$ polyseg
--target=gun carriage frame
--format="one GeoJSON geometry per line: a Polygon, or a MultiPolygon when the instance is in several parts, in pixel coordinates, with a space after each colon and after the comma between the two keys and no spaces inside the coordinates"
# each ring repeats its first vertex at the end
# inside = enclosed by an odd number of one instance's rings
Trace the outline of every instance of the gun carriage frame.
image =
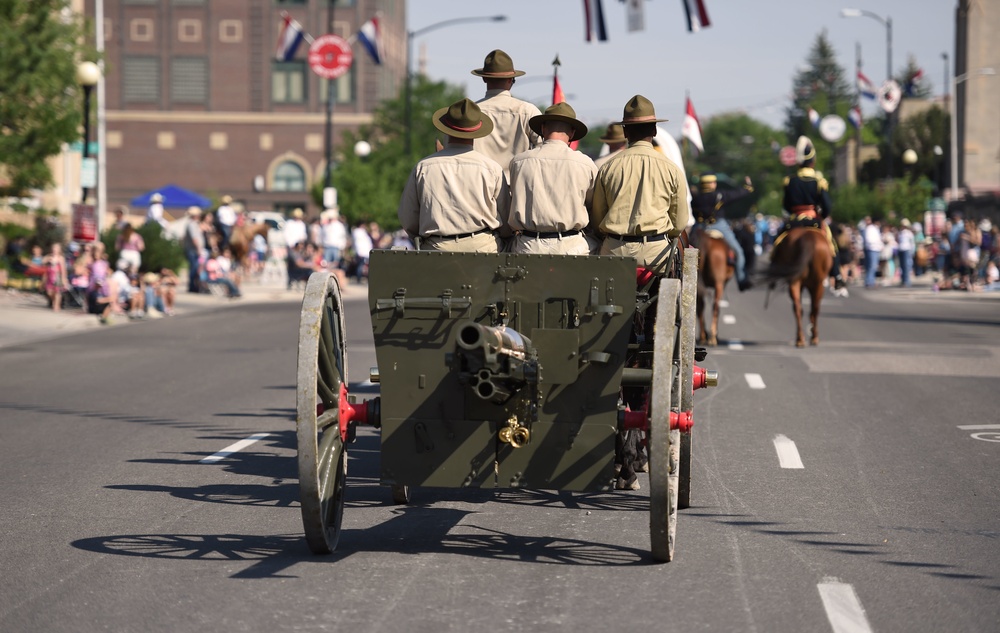
{"type": "Polygon", "coordinates": [[[652,558],[664,562],[673,558],[678,509],[690,505],[693,390],[717,383],[717,374],[694,365],[698,250],[677,248],[664,278],[637,267],[633,258],[398,251],[373,251],[370,262],[369,302],[378,366],[370,375],[381,387],[381,396],[358,403],[349,395],[344,304],[335,274],[313,273],[307,284],[300,317],[296,398],[298,457],[302,517],[307,543],[314,554],[332,553],[340,538],[347,470],[346,448],[360,423],[381,428],[381,483],[391,488],[394,503],[409,503],[411,487],[484,487],[587,491],[614,490],[616,436],[631,429],[642,432],[649,457],[650,537],[652,558]]]}

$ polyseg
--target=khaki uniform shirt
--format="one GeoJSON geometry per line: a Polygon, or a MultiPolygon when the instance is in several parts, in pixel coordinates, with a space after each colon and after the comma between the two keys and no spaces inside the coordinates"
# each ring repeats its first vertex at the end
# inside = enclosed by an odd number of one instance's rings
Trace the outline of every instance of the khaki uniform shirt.
{"type": "Polygon", "coordinates": [[[616,150],[612,151],[605,155],[594,159],[594,162],[598,169],[604,165],[605,163],[618,156],[626,149],[626,145],[616,150]]]}
{"type": "Polygon", "coordinates": [[[412,171],[401,198],[397,213],[401,225],[411,237],[450,236],[471,233],[485,229],[495,230],[507,223],[508,216],[509,190],[500,165],[467,145],[449,145],[440,151],[419,161],[412,171]]]}
{"type": "Polygon", "coordinates": [[[494,124],[494,130],[489,136],[474,140],[474,148],[496,161],[502,166],[509,181],[509,163],[514,156],[540,144],[542,140],[540,136],[531,130],[528,125],[529,119],[542,113],[534,104],[514,98],[508,90],[487,90],[485,97],[477,102],[482,112],[490,117],[494,124]]]}
{"type": "Polygon", "coordinates": [[[584,229],[589,223],[589,213],[597,171],[593,161],[586,155],[570,148],[566,143],[556,140],[545,140],[541,146],[515,156],[510,164],[511,180],[511,196],[509,226],[514,231],[527,230],[539,232],[561,232],[584,229]]]}
{"type": "Polygon", "coordinates": [[[631,235],[653,235],[666,232],[671,238],[677,237],[687,226],[689,215],[687,183],[682,170],[648,141],[638,141],[622,152],[616,159],[606,163],[598,170],[591,213],[591,225],[606,234],[631,235]]]}

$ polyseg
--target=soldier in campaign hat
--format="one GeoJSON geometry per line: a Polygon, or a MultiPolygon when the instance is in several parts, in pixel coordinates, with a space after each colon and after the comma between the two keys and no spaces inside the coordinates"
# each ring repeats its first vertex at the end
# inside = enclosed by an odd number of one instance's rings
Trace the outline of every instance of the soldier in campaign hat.
{"type": "Polygon", "coordinates": [[[664,272],[674,239],[686,228],[689,216],[687,183],[683,171],[663,153],[652,146],[657,123],[666,120],[657,118],[653,104],[642,95],[636,95],[626,103],[621,122],[629,145],[616,159],[604,164],[598,171],[591,214],[591,226],[604,235],[600,255],[634,256],[639,264],[657,272],[664,272]]]}
{"type": "Polygon", "coordinates": [[[419,238],[420,250],[498,252],[500,248],[499,236],[495,233],[507,223],[509,191],[502,167],[494,160],[474,149],[473,142],[489,135],[494,129],[494,122],[471,100],[463,99],[433,113],[433,125],[449,138],[443,149],[419,161],[410,174],[397,210],[399,221],[411,238],[419,238]]]}
{"type": "Polygon", "coordinates": [[[609,152],[605,155],[601,156],[594,160],[596,166],[599,168],[605,163],[618,155],[628,145],[624,133],[623,127],[620,124],[612,123],[607,126],[605,134],[598,140],[608,145],[609,152]]]}
{"type": "Polygon", "coordinates": [[[481,77],[486,85],[486,95],[476,103],[482,111],[494,122],[494,128],[491,134],[476,141],[473,147],[500,164],[509,180],[509,163],[514,156],[541,143],[540,135],[529,127],[528,122],[531,117],[541,114],[537,106],[512,96],[510,91],[517,77],[524,75],[524,71],[515,69],[510,56],[500,49],[489,52],[482,67],[471,71],[473,75],[481,77]]]}
{"type": "Polygon", "coordinates": [[[566,102],[551,105],[545,112],[529,119],[529,127],[544,139],[540,146],[517,155],[510,161],[511,197],[509,225],[515,234],[511,248],[514,253],[533,253],[589,255],[591,250],[583,232],[589,222],[589,213],[597,170],[592,159],[570,147],[570,143],[585,136],[588,130],[587,126],[577,119],[574,109],[566,102]]]}

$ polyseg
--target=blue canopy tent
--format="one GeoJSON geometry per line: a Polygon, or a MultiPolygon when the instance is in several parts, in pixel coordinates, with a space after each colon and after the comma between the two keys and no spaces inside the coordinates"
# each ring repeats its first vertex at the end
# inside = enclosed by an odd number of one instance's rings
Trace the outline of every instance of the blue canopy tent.
{"type": "Polygon", "coordinates": [[[132,199],[129,204],[133,207],[148,207],[154,194],[159,193],[162,197],[163,208],[181,208],[186,209],[191,206],[197,206],[203,209],[211,207],[211,200],[196,193],[173,184],[169,184],[162,187],[149,191],[142,195],[132,199]]]}

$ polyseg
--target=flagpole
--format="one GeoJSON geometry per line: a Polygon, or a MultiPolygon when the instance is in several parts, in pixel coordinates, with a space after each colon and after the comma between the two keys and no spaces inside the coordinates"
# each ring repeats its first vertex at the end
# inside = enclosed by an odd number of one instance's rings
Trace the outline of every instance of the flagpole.
{"type": "MultiPolygon", "coordinates": [[[[854,157],[855,185],[860,181],[860,149],[862,141],[861,119],[859,119],[859,123],[856,127],[856,137],[854,157]]],[[[857,78],[861,73],[862,69],[861,46],[859,42],[856,42],[856,78],[855,82],[856,88],[856,97],[855,104],[858,109],[858,113],[861,114],[861,101],[860,86],[857,78]]]]}
{"type": "MultiPolygon", "coordinates": [[[[326,197],[325,193],[332,185],[332,170],[331,166],[332,156],[333,134],[333,115],[334,103],[336,96],[336,80],[327,78],[327,82],[325,136],[324,204],[326,197]]],[[[330,2],[328,6],[328,32],[332,34],[334,31],[334,10],[335,2],[330,2]]]]}
{"type": "Polygon", "coordinates": [[[557,53],[552,63],[553,69],[553,95],[551,100],[553,106],[555,101],[555,89],[557,84],[558,78],[558,69],[561,64],[557,53]]]}

